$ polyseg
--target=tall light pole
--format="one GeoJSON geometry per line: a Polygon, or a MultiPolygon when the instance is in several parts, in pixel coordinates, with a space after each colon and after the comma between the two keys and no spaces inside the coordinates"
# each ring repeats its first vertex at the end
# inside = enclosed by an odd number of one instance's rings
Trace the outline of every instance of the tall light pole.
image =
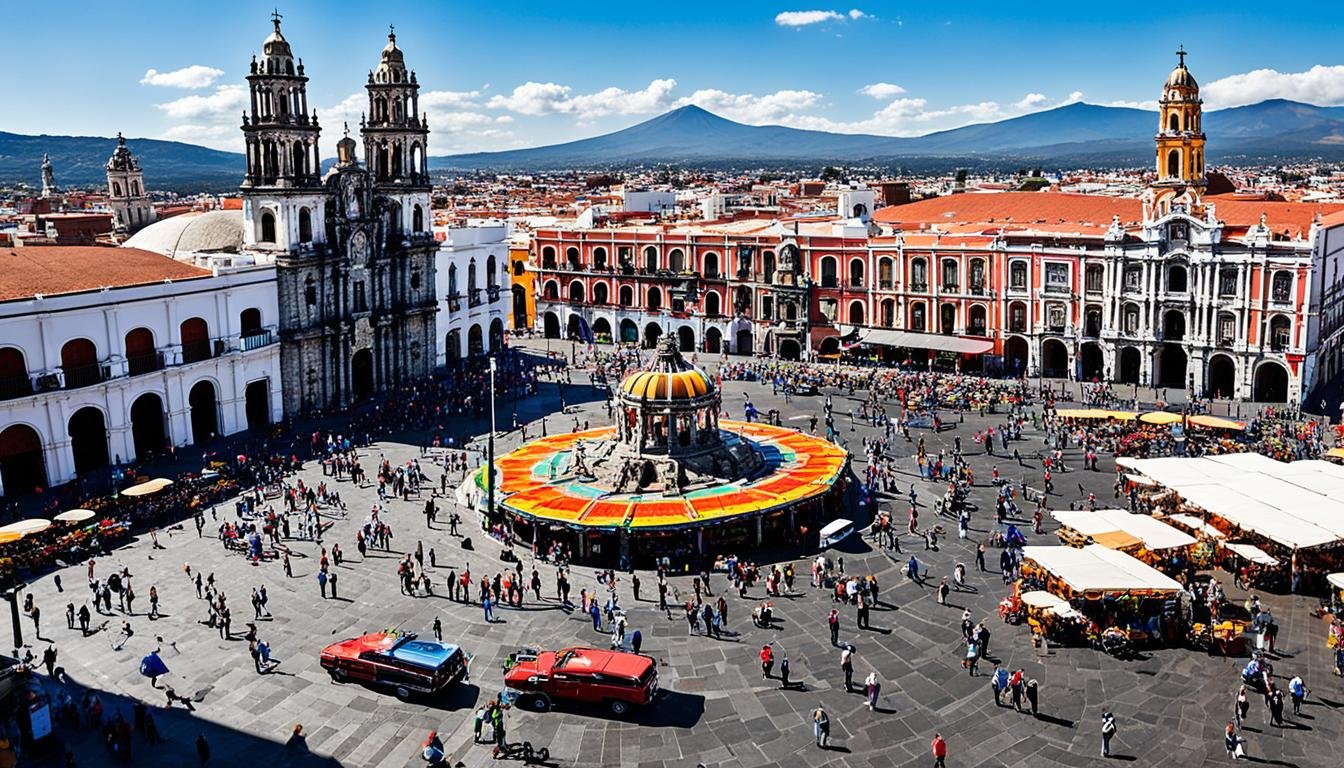
{"type": "Polygon", "coordinates": [[[490,430],[488,438],[488,450],[486,474],[487,482],[487,521],[492,516],[495,508],[494,503],[495,480],[494,453],[495,431],[495,386],[496,358],[492,356],[489,360],[490,406],[490,430]]]}

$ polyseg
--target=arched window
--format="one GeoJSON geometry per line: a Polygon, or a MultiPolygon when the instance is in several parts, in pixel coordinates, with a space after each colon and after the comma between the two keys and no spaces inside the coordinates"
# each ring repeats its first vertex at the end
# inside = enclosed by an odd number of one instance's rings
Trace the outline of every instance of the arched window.
{"type": "Polygon", "coordinates": [[[659,267],[658,253],[656,247],[650,246],[645,248],[644,253],[644,266],[645,270],[650,272],[657,271],[659,267]]]}
{"type": "Polygon", "coordinates": [[[477,269],[475,259],[470,260],[467,269],[467,290],[470,298],[474,300],[478,285],[477,278],[477,269]]]}
{"type": "Polygon", "coordinates": [[[858,288],[863,286],[864,274],[864,263],[862,259],[854,259],[850,261],[849,270],[849,283],[850,287],[858,288]]]}
{"type": "Polygon", "coordinates": [[[661,292],[659,288],[655,287],[650,287],[647,293],[647,308],[651,311],[655,311],[661,309],[661,292]]]}
{"type": "Polygon", "coordinates": [[[1174,132],[1180,132],[1180,122],[1179,113],[1174,112],[1169,115],[1169,131],[1174,132]]]}
{"type": "Polygon", "coordinates": [[[132,180],[130,184],[131,192],[131,196],[139,196],[141,193],[140,185],[138,181],[132,180]]]}
{"type": "Polygon", "coordinates": [[[422,207],[418,204],[416,204],[413,209],[413,216],[412,227],[413,231],[418,233],[424,231],[424,215],[422,207]]]}
{"type": "Polygon", "coordinates": [[[719,275],[719,258],[717,253],[713,252],[706,252],[703,257],[703,273],[706,278],[717,278],[719,275]]]}
{"type": "Polygon", "coordinates": [[[825,256],[821,261],[821,283],[822,287],[833,288],[838,286],[837,268],[836,259],[830,256],[825,256]]]}
{"type": "Polygon", "coordinates": [[[556,281],[547,281],[545,285],[543,294],[545,299],[550,300],[558,300],[558,285],[556,281]]]}
{"type": "Polygon", "coordinates": [[[576,280],[570,283],[568,290],[569,300],[572,302],[576,302],[580,303],[584,301],[585,292],[583,282],[576,280]]]}
{"type": "Polygon", "coordinates": [[[1027,308],[1025,303],[1018,301],[1009,305],[1009,331],[1015,333],[1025,333],[1027,330],[1027,308]]]}
{"type": "Polygon", "coordinates": [[[619,305],[625,307],[634,307],[634,300],[633,287],[626,285],[620,287],[619,292],[619,305]]]}
{"type": "Polygon", "coordinates": [[[556,269],[556,253],[554,247],[547,246],[542,248],[542,265],[543,269],[556,269]]]}
{"type": "Polygon", "coordinates": [[[910,289],[914,291],[928,291],[928,270],[927,261],[923,258],[916,258],[911,263],[911,280],[910,289]]]}
{"type": "Polygon", "coordinates": [[[249,308],[243,310],[240,314],[240,335],[244,337],[251,336],[258,334],[262,331],[261,313],[259,308],[249,308]]]}
{"type": "Polygon", "coordinates": [[[970,321],[968,331],[970,335],[977,336],[983,336],[987,335],[987,311],[985,305],[977,304],[970,307],[969,319],[970,321]]]}
{"type": "Polygon", "coordinates": [[[276,243],[276,223],[274,213],[268,209],[262,212],[261,221],[261,234],[260,238],[261,242],[272,243],[276,243]]]}
{"type": "Polygon", "coordinates": [[[763,267],[763,280],[768,283],[773,282],[776,270],[776,257],[774,251],[770,250],[765,250],[762,255],[763,267]]]}
{"type": "Polygon", "coordinates": [[[893,260],[890,258],[882,258],[879,262],[879,288],[889,290],[893,288],[893,260]]]}
{"type": "Polygon", "coordinates": [[[1177,293],[1183,293],[1188,290],[1187,279],[1187,272],[1184,266],[1178,265],[1173,265],[1168,269],[1167,284],[1167,288],[1168,292],[1177,293]]]}
{"type": "Polygon", "coordinates": [[[940,306],[940,333],[947,335],[953,335],[955,331],[957,315],[957,309],[956,305],[949,303],[945,303],[940,306]]]}
{"type": "Polygon", "coordinates": [[[1291,320],[1283,315],[1275,315],[1270,322],[1270,342],[1272,351],[1281,352],[1289,348],[1291,341],[1291,320]]]}
{"type": "Polygon", "coordinates": [[[308,243],[312,241],[312,232],[311,215],[309,209],[305,207],[300,209],[298,218],[299,228],[299,239],[300,243],[308,243]]]}
{"type": "Polygon", "coordinates": [[[849,324],[858,326],[864,324],[864,307],[862,301],[854,301],[849,305],[848,314],[848,320],[849,324]]]}
{"type": "Polygon", "coordinates": [[[954,259],[944,259],[942,263],[942,289],[955,292],[959,287],[959,267],[958,262],[954,259]]]}
{"type": "Polygon", "coordinates": [[[1180,176],[1180,149],[1173,149],[1169,151],[1167,158],[1167,171],[1166,175],[1170,177],[1176,177],[1180,176]]]}
{"type": "Polygon", "coordinates": [[[20,349],[13,347],[0,348],[0,398],[17,397],[31,393],[32,389],[31,382],[26,367],[26,361],[23,353],[20,349]]]}
{"type": "Polygon", "coordinates": [[[594,304],[602,305],[607,303],[609,290],[606,282],[598,282],[593,285],[592,292],[592,300],[594,304]]]}
{"type": "Polygon", "coordinates": [[[120,183],[114,181],[112,185],[112,192],[113,196],[118,197],[122,197],[122,189],[120,183]]]}
{"type": "Polygon", "coordinates": [[[1018,290],[1025,290],[1027,286],[1027,262],[1020,260],[1015,260],[1010,265],[1009,285],[1011,289],[1018,290]]]}
{"type": "Polygon", "coordinates": [[[299,176],[306,175],[306,155],[303,144],[297,140],[292,147],[291,169],[294,175],[299,176]]]}
{"type": "Polygon", "coordinates": [[[573,271],[582,271],[582,266],[579,249],[575,247],[570,247],[566,249],[566,260],[568,268],[573,271]]]}
{"type": "Polygon", "coordinates": [[[607,256],[607,250],[603,247],[595,247],[592,252],[593,263],[595,269],[602,270],[608,269],[607,256]]]}
{"type": "Polygon", "coordinates": [[[893,299],[885,299],[881,305],[881,321],[883,326],[889,328],[894,326],[895,302],[893,299]]]}
{"type": "Polygon", "coordinates": [[[208,324],[203,318],[193,317],[182,322],[179,331],[183,363],[190,363],[208,359],[212,356],[210,344],[208,324]]]}
{"type": "Polygon", "coordinates": [[[127,360],[128,373],[133,376],[157,370],[161,367],[156,352],[154,337],[150,329],[141,327],[132,330],[126,334],[124,341],[124,353],[127,360]]]}
{"type": "Polygon", "coordinates": [[[970,289],[972,293],[983,294],[986,286],[986,278],[985,261],[982,259],[972,259],[970,263],[970,289]]]}
{"type": "Polygon", "coordinates": [[[498,284],[498,277],[496,269],[496,257],[492,255],[487,258],[487,286],[494,289],[498,284]]]}
{"type": "Polygon", "coordinates": [[[912,305],[910,311],[910,329],[919,332],[925,331],[927,326],[926,310],[925,305],[921,302],[912,305]]]}
{"type": "Polygon", "coordinates": [[[683,273],[686,269],[686,261],[684,253],[681,249],[673,249],[669,254],[669,269],[674,273],[683,273]]]}
{"type": "Polygon", "coordinates": [[[1271,300],[1275,302],[1285,303],[1290,301],[1292,281],[1292,276],[1290,272],[1282,270],[1274,273],[1272,278],[1271,293],[1271,300]]]}
{"type": "Polygon", "coordinates": [[[448,271],[448,295],[455,298],[458,294],[458,289],[457,268],[456,264],[450,264],[448,271]]]}
{"type": "Polygon", "coordinates": [[[704,303],[705,315],[712,317],[718,317],[721,313],[721,302],[719,294],[714,291],[710,291],[705,294],[704,303]]]}

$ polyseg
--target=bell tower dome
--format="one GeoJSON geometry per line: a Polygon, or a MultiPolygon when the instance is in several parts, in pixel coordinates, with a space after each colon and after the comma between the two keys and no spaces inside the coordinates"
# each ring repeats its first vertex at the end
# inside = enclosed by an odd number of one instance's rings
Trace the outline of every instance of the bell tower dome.
{"type": "Polygon", "coordinates": [[[316,113],[309,110],[306,93],[307,78],[301,58],[296,62],[289,42],[281,32],[281,14],[272,13],[273,32],[263,41],[261,59],[254,55],[247,75],[250,97],[249,110],[242,115],[246,151],[246,173],[241,188],[244,200],[244,243],[248,247],[266,250],[294,250],[324,240],[324,192],[320,177],[319,127],[316,113]]]}
{"type": "Polygon", "coordinates": [[[400,208],[392,209],[389,233],[428,233],[430,226],[430,184],[427,166],[427,139],[429,131],[426,118],[418,109],[418,83],[415,71],[407,69],[403,52],[398,46],[394,28],[389,27],[386,46],[382,49],[377,68],[369,72],[367,81],[368,113],[361,127],[365,162],[378,191],[400,208]]]}
{"type": "Polygon", "coordinates": [[[1202,130],[1202,103],[1197,82],[1185,64],[1186,51],[1182,47],[1177,51],[1178,64],[1167,77],[1159,104],[1159,129],[1156,135],[1156,162],[1158,178],[1154,186],[1187,189],[1197,196],[1206,188],[1205,165],[1205,135],[1202,130]]]}
{"type": "Polygon", "coordinates": [[[144,186],[143,173],[136,159],[127,146],[123,135],[119,132],[117,138],[117,145],[106,165],[109,202],[114,212],[116,228],[126,232],[133,232],[154,221],[154,212],[144,186]]]}

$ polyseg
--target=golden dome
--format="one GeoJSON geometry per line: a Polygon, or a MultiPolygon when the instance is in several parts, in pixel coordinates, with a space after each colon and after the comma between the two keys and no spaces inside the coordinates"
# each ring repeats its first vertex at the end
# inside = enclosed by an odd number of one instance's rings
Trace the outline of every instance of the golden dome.
{"type": "Polygon", "coordinates": [[[632,373],[623,380],[620,386],[621,392],[627,397],[637,400],[656,400],[663,401],[696,400],[715,393],[715,384],[704,371],[685,360],[680,354],[675,336],[669,336],[661,345],[657,358],[648,369],[632,373]]]}

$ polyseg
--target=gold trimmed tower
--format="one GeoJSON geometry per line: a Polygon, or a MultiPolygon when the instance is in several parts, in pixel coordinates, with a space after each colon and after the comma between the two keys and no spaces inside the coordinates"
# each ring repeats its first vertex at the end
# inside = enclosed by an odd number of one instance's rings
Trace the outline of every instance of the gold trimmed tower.
{"type": "Polygon", "coordinates": [[[1156,136],[1156,160],[1158,179],[1154,186],[1188,190],[1195,199],[1201,196],[1206,186],[1204,159],[1206,137],[1202,130],[1202,103],[1197,82],[1186,66],[1185,61],[1186,52],[1182,46],[1177,52],[1179,62],[1167,78],[1159,105],[1159,130],[1156,136]]]}

